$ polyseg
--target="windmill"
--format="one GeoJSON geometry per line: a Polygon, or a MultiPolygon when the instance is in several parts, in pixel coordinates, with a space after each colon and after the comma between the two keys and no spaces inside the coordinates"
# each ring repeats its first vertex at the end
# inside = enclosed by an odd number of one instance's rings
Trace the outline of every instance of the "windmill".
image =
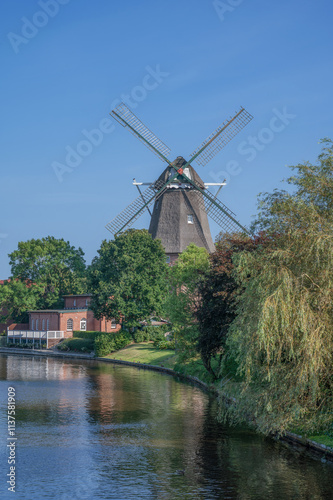
{"type": "Polygon", "coordinates": [[[203,167],[254,118],[242,107],[233,117],[223,122],[190,156],[189,162],[180,156],[171,162],[167,157],[171,150],[143,124],[139,118],[122,102],[109,114],[125,127],[161,159],[167,166],[158,179],[153,182],[133,182],[139,192],[139,196],[117,216],[106,225],[107,229],[115,236],[130,226],[147,210],[151,217],[149,231],[153,238],[160,238],[164,247],[169,260],[174,261],[181,252],[192,242],[200,247],[204,247],[210,252],[214,252],[214,245],[211,235],[207,215],[227,232],[247,231],[236,219],[234,213],[216,197],[219,191],[225,183],[204,183],[190,163],[194,161],[203,167]],[[218,192],[214,196],[207,190],[211,186],[219,186],[218,192]],[[147,186],[143,192],[141,186],[147,186]],[[152,212],[149,208],[154,203],[152,212]]]}

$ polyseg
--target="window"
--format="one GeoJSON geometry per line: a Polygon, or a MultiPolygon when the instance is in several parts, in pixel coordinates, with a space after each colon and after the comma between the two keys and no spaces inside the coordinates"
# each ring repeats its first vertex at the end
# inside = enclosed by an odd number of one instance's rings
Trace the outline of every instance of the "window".
{"type": "Polygon", "coordinates": [[[49,319],[47,319],[47,324],[46,329],[48,332],[49,328],[49,319]]]}
{"type": "Polygon", "coordinates": [[[39,320],[37,318],[36,320],[36,332],[38,329],[38,324],[39,320]]]}
{"type": "Polygon", "coordinates": [[[87,321],[84,317],[82,320],[81,318],[80,325],[80,330],[82,331],[86,331],[87,323],[87,321]]]}
{"type": "Polygon", "coordinates": [[[184,173],[191,181],[192,179],[190,169],[187,167],[184,169],[184,173]]]}
{"type": "Polygon", "coordinates": [[[72,320],[71,318],[67,320],[67,331],[72,331],[73,329],[73,318],[72,320]]]}
{"type": "Polygon", "coordinates": [[[170,262],[170,256],[166,256],[166,263],[169,264],[170,262]]]}
{"type": "Polygon", "coordinates": [[[31,330],[34,330],[34,319],[31,319],[31,330]]]}
{"type": "Polygon", "coordinates": [[[192,214],[188,214],[187,216],[187,220],[188,224],[194,224],[193,214],[192,216],[192,214]]]}
{"type": "Polygon", "coordinates": [[[111,321],[111,328],[114,329],[117,327],[116,321],[117,320],[113,319],[111,321]]]}
{"type": "Polygon", "coordinates": [[[87,307],[89,303],[88,298],[87,300],[86,298],[85,304],[87,307]]]}
{"type": "Polygon", "coordinates": [[[76,299],[74,299],[73,304],[74,307],[76,307],[76,299]]]}
{"type": "Polygon", "coordinates": [[[42,329],[44,332],[45,328],[45,319],[43,319],[42,322],[42,329]]]}

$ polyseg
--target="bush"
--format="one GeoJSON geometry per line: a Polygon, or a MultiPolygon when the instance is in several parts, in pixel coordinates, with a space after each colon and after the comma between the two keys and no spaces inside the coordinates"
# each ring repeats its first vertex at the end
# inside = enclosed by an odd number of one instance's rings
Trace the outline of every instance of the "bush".
{"type": "Polygon", "coordinates": [[[86,339],[90,339],[94,340],[100,335],[104,333],[105,332],[95,331],[73,331],[73,337],[77,338],[86,339]]]}
{"type": "Polygon", "coordinates": [[[98,335],[95,340],[95,352],[96,356],[104,356],[113,352],[122,349],[134,341],[131,334],[127,332],[120,332],[118,333],[106,333],[98,335]]]}
{"type": "Polygon", "coordinates": [[[69,350],[73,351],[90,352],[94,350],[94,342],[92,339],[70,338],[71,339],[66,339],[61,342],[61,343],[57,345],[57,348],[62,351],[69,351],[69,350]]]}
{"type": "Polygon", "coordinates": [[[133,336],[136,343],[144,342],[148,342],[150,340],[150,336],[148,332],[141,330],[137,330],[134,334],[133,336]]]}
{"type": "Polygon", "coordinates": [[[163,339],[165,340],[155,340],[154,342],[154,346],[161,350],[170,349],[175,349],[175,343],[174,341],[170,341],[163,339]]]}
{"type": "Polygon", "coordinates": [[[167,332],[171,330],[171,325],[169,324],[162,324],[164,325],[156,326],[144,326],[142,329],[142,331],[150,333],[149,334],[149,335],[154,336],[158,334],[162,334],[167,332]]]}
{"type": "Polygon", "coordinates": [[[95,353],[98,357],[106,355],[115,350],[115,344],[108,334],[103,334],[96,337],[94,345],[95,349],[95,353]]]}

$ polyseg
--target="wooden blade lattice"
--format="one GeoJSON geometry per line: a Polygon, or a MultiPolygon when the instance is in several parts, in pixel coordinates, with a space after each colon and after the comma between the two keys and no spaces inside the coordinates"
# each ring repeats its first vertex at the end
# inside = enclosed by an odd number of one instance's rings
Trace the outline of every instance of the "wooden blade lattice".
{"type": "Polygon", "coordinates": [[[123,126],[128,128],[131,133],[135,136],[149,149],[154,152],[154,154],[164,161],[170,163],[166,157],[171,151],[157,136],[150,131],[128,107],[124,103],[120,103],[110,114],[115,119],[123,126]]]}
{"type": "Polygon", "coordinates": [[[217,198],[213,197],[209,194],[202,190],[197,189],[196,187],[195,191],[198,197],[197,201],[200,208],[206,212],[208,216],[222,228],[225,232],[232,233],[242,231],[248,233],[248,230],[239,223],[235,217],[235,215],[222,201],[217,198]]]}
{"type": "Polygon", "coordinates": [[[233,118],[232,118],[224,122],[192,153],[190,163],[194,160],[203,167],[242,130],[253,118],[251,114],[247,112],[243,107],[233,118]]]}
{"type": "Polygon", "coordinates": [[[156,182],[151,184],[148,188],[141,192],[140,196],[139,196],[119,214],[105,226],[111,233],[114,237],[116,235],[125,229],[131,227],[136,220],[142,215],[146,207],[150,207],[152,203],[164,193],[167,188],[166,185],[164,189],[160,189],[163,187],[163,182],[158,183],[156,182]]]}

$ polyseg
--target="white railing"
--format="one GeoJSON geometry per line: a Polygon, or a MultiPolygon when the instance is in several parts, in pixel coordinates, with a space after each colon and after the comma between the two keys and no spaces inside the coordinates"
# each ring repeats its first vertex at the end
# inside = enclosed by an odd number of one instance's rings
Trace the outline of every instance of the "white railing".
{"type": "Polygon", "coordinates": [[[63,338],[64,336],[64,332],[62,331],[47,331],[47,334],[48,338],[63,338]]]}
{"type": "Polygon", "coordinates": [[[27,330],[29,331],[23,330],[11,330],[7,329],[7,343],[9,339],[15,342],[20,341],[17,343],[22,344],[22,341],[26,343],[31,340],[34,347],[35,342],[41,343],[46,341],[46,346],[48,349],[49,339],[57,339],[64,338],[64,331],[39,331],[27,330]]]}

